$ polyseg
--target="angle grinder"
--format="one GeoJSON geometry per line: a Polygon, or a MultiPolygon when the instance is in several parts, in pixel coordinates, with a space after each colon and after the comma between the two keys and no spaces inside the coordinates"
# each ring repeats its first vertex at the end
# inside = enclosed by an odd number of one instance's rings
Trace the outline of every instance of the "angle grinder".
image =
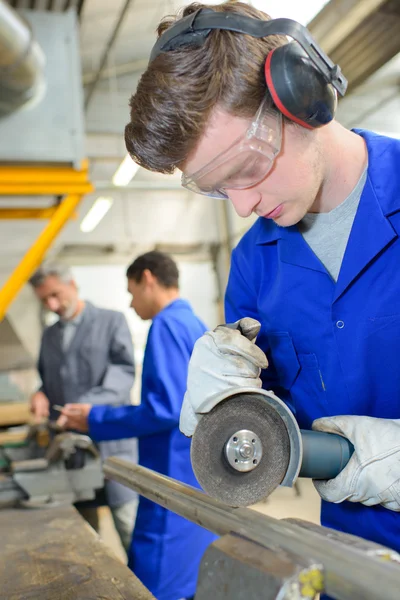
{"type": "Polygon", "coordinates": [[[251,505],[267,497],[280,485],[291,487],[299,476],[317,479],[330,479],[336,477],[347,464],[354,450],[350,441],[336,434],[305,430],[300,430],[292,412],[273,392],[252,388],[234,388],[204,401],[197,411],[203,415],[193,435],[191,447],[191,461],[196,478],[205,492],[216,499],[235,507],[251,505]]]}

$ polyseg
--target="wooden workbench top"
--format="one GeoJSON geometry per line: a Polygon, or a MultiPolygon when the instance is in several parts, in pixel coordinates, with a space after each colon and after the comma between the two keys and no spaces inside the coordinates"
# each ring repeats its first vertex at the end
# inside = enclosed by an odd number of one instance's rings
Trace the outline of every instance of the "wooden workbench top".
{"type": "Polygon", "coordinates": [[[82,518],[73,507],[42,509],[8,509],[0,510],[0,600],[155,600],[126,566],[120,562],[82,518]]]}

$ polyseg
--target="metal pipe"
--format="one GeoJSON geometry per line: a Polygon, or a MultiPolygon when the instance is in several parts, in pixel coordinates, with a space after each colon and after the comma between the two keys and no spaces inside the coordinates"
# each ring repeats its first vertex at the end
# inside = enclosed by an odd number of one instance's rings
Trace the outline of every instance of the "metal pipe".
{"type": "Polygon", "coordinates": [[[114,480],[136,491],[143,496],[197,524],[218,534],[234,533],[270,548],[276,547],[317,561],[323,565],[325,572],[325,589],[328,594],[339,600],[375,600],[379,598],[386,600],[398,600],[400,585],[400,566],[391,561],[387,562],[389,550],[385,556],[368,555],[357,547],[347,546],[339,541],[302,528],[291,523],[281,521],[245,508],[232,508],[209,497],[196,489],[165,476],[118,458],[110,458],[105,461],[104,472],[107,478],[114,480]]]}
{"type": "Polygon", "coordinates": [[[30,101],[39,99],[44,94],[45,88],[44,70],[45,58],[41,49],[33,37],[32,31],[28,23],[3,0],[0,0],[0,116],[7,115],[30,101]]]}
{"type": "Polygon", "coordinates": [[[93,78],[88,88],[85,101],[85,109],[87,110],[89,106],[91,99],[99,81],[104,68],[107,62],[109,54],[115,42],[127,12],[132,0],[125,0],[124,5],[119,15],[117,22],[107,43],[105,49],[101,58],[100,63],[98,69],[93,78]]]}
{"type": "MultiPolygon", "coordinates": [[[[107,67],[104,68],[99,76],[100,80],[116,77],[129,75],[142,72],[147,68],[148,64],[148,58],[144,59],[139,59],[125,63],[117,64],[111,68],[107,67]]],[[[97,76],[97,72],[90,72],[83,74],[82,79],[83,85],[86,86],[93,82],[97,76]]]]}

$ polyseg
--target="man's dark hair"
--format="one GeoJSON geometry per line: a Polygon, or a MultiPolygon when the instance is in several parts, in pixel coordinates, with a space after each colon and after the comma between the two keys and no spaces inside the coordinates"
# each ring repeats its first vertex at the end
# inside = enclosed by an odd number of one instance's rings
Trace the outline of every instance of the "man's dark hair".
{"type": "Polygon", "coordinates": [[[138,283],[141,281],[145,269],[149,270],[157,279],[160,284],[166,288],[179,288],[179,273],[178,268],[174,260],[167,254],[157,251],[151,251],[140,256],[128,267],[126,275],[128,279],[133,280],[138,283]]]}

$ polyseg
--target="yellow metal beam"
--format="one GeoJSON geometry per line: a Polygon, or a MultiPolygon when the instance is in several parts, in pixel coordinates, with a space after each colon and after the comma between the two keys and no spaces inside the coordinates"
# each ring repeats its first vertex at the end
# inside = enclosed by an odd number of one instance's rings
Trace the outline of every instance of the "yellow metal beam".
{"type": "Polygon", "coordinates": [[[6,183],[2,181],[0,183],[0,195],[14,196],[47,195],[81,194],[86,194],[93,191],[93,186],[89,183],[70,183],[66,181],[62,181],[53,183],[19,183],[18,181],[14,183],[6,183]]]}
{"type": "Polygon", "coordinates": [[[45,166],[16,166],[0,165],[0,195],[51,195],[84,194],[91,192],[93,188],[88,179],[88,160],[82,162],[81,169],[77,170],[69,167],[45,166]]]}
{"type": "Polygon", "coordinates": [[[3,319],[9,306],[20,290],[42,261],[48,249],[67,221],[75,216],[75,210],[84,194],[92,192],[94,187],[89,183],[88,172],[88,160],[83,160],[79,170],[67,166],[63,167],[51,165],[0,165],[0,195],[13,196],[30,196],[41,195],[64,196],[60,204],[55,207],[41,208],[8,208],[0,209],[0,218],[10,219],[35,218],[50,218],[49,222],[40,235],[25,255],[0,291],[0,320],[3,319]]]}
{"type": "Polygon", "coordinates": [[[4,318],[8,308],[20,290],[43,260],[46,252],[67,221],[71,218],[81,199],[81,195],[77,194],[71,194],[66,196],[58,206],[51,219],[38,238],[30,248],[0,291],[0,321],[4,318]]]}
{"type": "Polygon", "coordinates": [[[88,182],[88,160],[83,160],[79,171],[70,167],[22,165],[12,165],[0,164],[0,183],[16,183],[18,179],[25,182],[38,183],[57,183],[61,181],[66,181],[71,183],[88,182]]]}
{"type": "MultiPolygon", "coordinates": [[[[59,206],[40,208],[0,208],[0,220],[8,220],[31,219],[50,219],[54,214],[59,206]]],[[[77,214],[73,214],[72,218],[76,218],[77,214]]]]}

